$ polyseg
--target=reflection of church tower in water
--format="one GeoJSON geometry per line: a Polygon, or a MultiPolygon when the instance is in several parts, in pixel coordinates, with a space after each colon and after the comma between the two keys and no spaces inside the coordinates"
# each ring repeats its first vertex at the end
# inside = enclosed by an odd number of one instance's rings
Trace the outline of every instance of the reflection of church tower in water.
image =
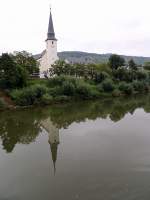
{"type": "Polygon", "coordinates": [[[59,141],[59,130],[52,122],[50,118],[46,118],[48,119],[42,121],[41,124],[44,129],[48,132],[49,138],[49,142],[51,151],[52,159],[54,167],[54,173],[55,175],[56,169],[57,153],[59,141]]]}

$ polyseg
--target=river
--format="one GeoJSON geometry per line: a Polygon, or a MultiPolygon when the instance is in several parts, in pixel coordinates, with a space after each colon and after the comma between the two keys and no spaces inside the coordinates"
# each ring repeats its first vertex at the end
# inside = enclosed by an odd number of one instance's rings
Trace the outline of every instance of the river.
{"type": "Polygon", "coordinates": [[[24,110],[6,111],[0,113],[0,199],[3,200],[103,200],[149,200],[150,196],[150,96],[137,96],[128,98],[102,99],[98,101],[77,102],[40,108],[32,108],[24,110]]]}

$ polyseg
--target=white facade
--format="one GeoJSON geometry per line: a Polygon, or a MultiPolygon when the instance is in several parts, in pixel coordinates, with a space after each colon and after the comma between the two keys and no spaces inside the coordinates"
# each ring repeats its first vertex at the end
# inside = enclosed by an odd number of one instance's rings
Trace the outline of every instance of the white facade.
{"type": "Polygon", "coordinates": [[[39,59],[39,63],[40,67],[39,65],[40,71],[40,77],[43,78],[46,76],[44,75],[49,76],[49,70],[52,64],[53,64],[58,60],[57,51],[57,40],[47,40],[46,43],[46,49],[43,54],[41,58],[39,59]]]}
{"type": "Polygon", "coordinates": [[[49,138],[49,143],[52,144],[59,144],[59,130],[52,122],[50,118],[47,119],[42,121],[41,122],[41,126],[47,131],[49,138]]]}

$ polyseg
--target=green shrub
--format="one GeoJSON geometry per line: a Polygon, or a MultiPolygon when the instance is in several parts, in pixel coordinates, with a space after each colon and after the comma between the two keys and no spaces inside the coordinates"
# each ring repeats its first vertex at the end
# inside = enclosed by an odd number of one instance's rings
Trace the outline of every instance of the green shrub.
{"type": "Polygon", "coordinates": [[[62,86],[62,88],[63,94],[69,96],[73,96],[75,93],[75,86],[72,82],[66,81],[65,81],[62,86]]]}
{"type": "Polygon", "coordinates": [[[98,63],[100,64],[95,64],[96,71],[101,72],[105,72],[110,75],[112,74],[112,71],[108,63],[98,63]]]}
{"type": "Polygon", "coordinates": [[[31,89],[34,93],[36,97],[36,98],[40,98],[45,94],[49,91],[48,90],[46,86],[44,85],[40,85],[36,84],[38,85],[33,85],[31,88],[31,89]]]}
{"type": "Polygon", "coordinates": [[[41,97],[45,94],[46,94],[47,90],[47,89],[44,85],[33,85],[32,87],[24,88],[21,90],[13,90],[10,95],[17,105],[24,106],[32,105],[38,103],[39,103],[41,97]]]}
{"type": "Polygon", "coordinates": [[[106,79],[106,80],[102,82],[102,88],[103,88],[105,92],[112,92],[113,91],[115,87],[113,81],[110,79],[106,79]]]}
{"type": "Polygon", "coordinates": [[[109,77],[109,74],[105,72],[97,72],[94,79],[95,83],[100,83],[106,79],[110,78],[109,77]]]}
{"type": "Polygon", "coordinates": [[[102,84],[98,84],[97,86],[97,90],[101,93],[105,92],[104,91],[103,86],[102,88],[102,84]]]}
{"type": "Polygon", "coordinates": [[[47,83],[47,85],[48,87],[52,87],[61,86],[65,80],[65,77],[63,76],[55,76],[57,77],[50,78],[47,83]]]}
{"type": "Polygon", "coordinates": [[[80,83],[80,81],[77,85],[77,90],[76,88],[77,95],[84,99],[84,98],[88,97],[91,89],[90,85],[89,85],[85,83],[80,83]]]}
{"type": "Polygon", "coordinates": [[[47,86],[50,87],[62,86],[64,82],[68,81],[69,82],[73,84],[74,86],[76,83],[76,78],[69,76],[55,76],[57,77],[50,78],[47,83],[47,86]]]}
{"type": "Polygon", "coordinates": [[[47,85],[48,81],[47,79],[36,78],[34,79],[29,79],[27,83],[27,86],[40,85],[47,85]]]}
{"type": "Polygon", "coordinates": [[[118,87],[120,91],[124,91],[125,90],[127,85],[129,85],[125,82],[120,82],[118,87]]]}
{"type": "Polygon", "coordinates": [[[53,97],[52,96],[48,94],[44,94],[41,99],[41,103],[45,105],[48,105],[53,102],[53,97]]]}
{"type": "Polygon", "coordinates": [[[59,103],[62,102],[66,102],[70,100],[70,97],[63,95],[59,95],[61,96],[57,96],[54,98],[54,102],[58,103],[57,102],[59,103]]]}
{"type": "Polygon", "coordinates": [[[133,88],[131,84],[125,82],[121,82],[119,85],[119,87],[118,87],[120,91],[121,91],[125,94],[130,95],[133,93],[133,88]]]}
{"type": "Polygon", "coordinates": [[[49,88],[49,92],[48,92],[51,96],[55,97],[61,95],[63,95],[63,92],[62,87],[58,86],[51,88],[49,88]]]}
{"type": "Polygon", "coordinates": [[[98,97],[99,95],[99,91],[98,91],[96,86],[91,85],[85,82],[79,81],[77,85],[76,91],[76,95],[82,99],[91,99],[95,97],[98,97]]]}
{"type": "Polygon", "coordinates": [[[11,94],[12,99],[14,100],[17,105],[24,106],[33,105],[35,101],[35,95],[31,89],[30,88],[26,88],[28,89],[16,90],[12,91],[11,94]]]}
{"type": "Polygon", "coordinates": [[[115,97],[119,97],[121,94],[120,90],[116,89],[112,92],[112,96],[115,97]]]}
{"type": "Polygon", "coordinates": [[[96,98],[100,97],[100,92],[95,88],[93,88],[90,93],[92,94],[90,94],[91,98],[96,98]]]}
{"type": "Polygon", "coordinates": [[[148,78],[148,74],[144,71],[138,71],[136,72],[137,78],[137,79],[141,81],[142,80],[146,80],[148,78]]]}
{"type": "Polygon", "coordinates": [[[149,90],[149,86],[148,82],[144,81],[139,81],[135,80],[137,81],[133,81],[132,85],[135,91],[140,92],[144,91],[142,92],[147,91],[149,90]]]}

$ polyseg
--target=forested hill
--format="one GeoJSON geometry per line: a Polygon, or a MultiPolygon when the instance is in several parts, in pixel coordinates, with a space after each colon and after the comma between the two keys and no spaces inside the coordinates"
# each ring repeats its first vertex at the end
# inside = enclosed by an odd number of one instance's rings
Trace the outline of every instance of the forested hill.
{"type": "MultiPolygon", "coordinates": [[[[77,63],[94,63],[107,62],[111,54],[102,54],[90,53],[75,51],[66,51],[64,52],[59,52],[58,55],[60,59],[67,60],[70,62],[77,63]]],[[[135,60],[134,61],[138,64],[144,64],[146,62],[150,61],[150,57],[146,57],[130,56],[126,56],[122,55],[125,59],[127,61],[131,59],[131,58],[135,60]]]]}

